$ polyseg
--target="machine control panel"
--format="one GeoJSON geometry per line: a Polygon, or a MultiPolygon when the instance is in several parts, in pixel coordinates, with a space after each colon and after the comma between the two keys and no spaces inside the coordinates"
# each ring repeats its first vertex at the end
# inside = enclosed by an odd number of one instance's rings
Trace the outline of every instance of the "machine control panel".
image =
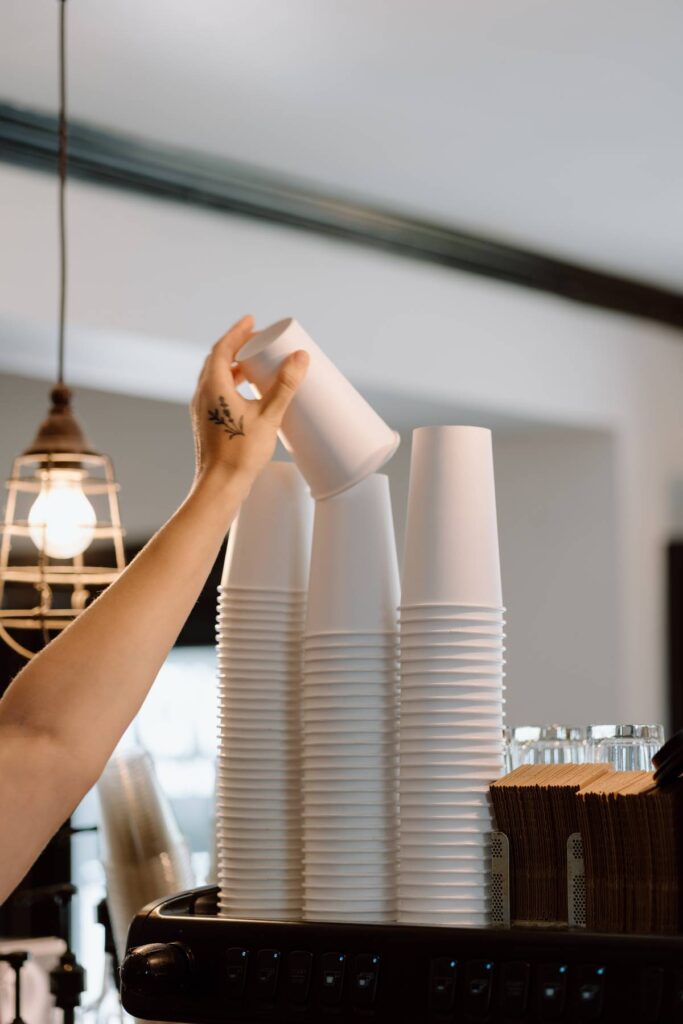
{"type": "Polygon", "coordinates": [[[459,930],[386,926],[274,923],[223,919],[211,914],[205,895],[197,904],[189,894],[145,910],[131,926],[128,955],[122,967],[122,998],[128,1012],[139,1018],[202,1024],[250,1024],[254,1022],[317,1024],[326,1021],[364,1021],[379,1024],[504,1024],[564,1021],[573,1024],[585,1021],[654,1024],[683,1024],[683,938],[604,936],[571,932],[528,930],[459,930]]]}

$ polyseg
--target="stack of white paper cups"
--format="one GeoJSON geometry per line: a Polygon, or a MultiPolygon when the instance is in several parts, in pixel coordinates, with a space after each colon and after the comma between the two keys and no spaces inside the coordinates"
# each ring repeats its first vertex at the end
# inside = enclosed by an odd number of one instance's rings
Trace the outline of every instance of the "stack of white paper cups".
{"type": "Polygon", "coordinates": [[[301,647],[305,616],[313,511],[313,501],[299,472],[293,464],[271,463],[256,481],[231,530],[219,599],[217,643],[219,690],[219,748],[216,791],[217,866],[220,913],[226,916],[292,920],[301,917],[300,713],[301,647]]]}
{"type": "Polygon", "coordinates": [[[503,771],[503,616],[491,436],[490,430],[472,427],[450,426],[418,429],[414,432],[402,581],[400,617],[401,656],[399,921],[407,923],[484,926],[490,923],[490,816],[488,785],[503,771]]]}
{"type": "Polygon", "coordinates": [[[316,505],[304,657],[302,701],[303,773],[304,915],[307,920],[330,921],[383,922],[396,920],[397,797],[397,639],[395,609],[400,593],[388,479],[374,474],[355,487],[316,505]]]}

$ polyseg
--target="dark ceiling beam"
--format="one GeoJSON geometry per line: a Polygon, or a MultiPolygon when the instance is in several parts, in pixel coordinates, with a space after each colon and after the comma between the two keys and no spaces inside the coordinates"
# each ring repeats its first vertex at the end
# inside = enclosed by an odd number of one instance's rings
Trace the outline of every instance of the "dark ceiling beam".
{"type": "MultiPolygon", "coordinates": [[[[419,219],[327,195],[310,187],[227,161],[74,123],[70,124],[69,173],[73,178],[259,219],[361,244],[533,289],[597,307],[643,317],[683,329],[683,294],[613,275],[419,219]]],[[[0,103],[0,160],[56,174],[57,126],[53,116],[0,103]]]]}

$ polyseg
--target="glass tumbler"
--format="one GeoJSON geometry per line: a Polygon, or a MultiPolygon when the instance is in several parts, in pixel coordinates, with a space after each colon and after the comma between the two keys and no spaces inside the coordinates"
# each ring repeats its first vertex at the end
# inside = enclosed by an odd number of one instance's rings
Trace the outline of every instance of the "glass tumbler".
{"type": "Polygon", "coordinates": [[[573,764],[584,763],[586,759],[586,736],[584,727],[556,725],[546,725],[539,728],[538,738],[528,741],[520,752],[520,764],[562,764],[569,763],[573,764]]]}
{"type": "Polygon", "coordinates": [[[664,743],[664,727],[659,724],[640,725],[627,724],[623,725],[592,725],[587,728],[587,748],[588,760],[594,763],[608,764],[617,771],[652,770],[652,757],[664,743]]]}

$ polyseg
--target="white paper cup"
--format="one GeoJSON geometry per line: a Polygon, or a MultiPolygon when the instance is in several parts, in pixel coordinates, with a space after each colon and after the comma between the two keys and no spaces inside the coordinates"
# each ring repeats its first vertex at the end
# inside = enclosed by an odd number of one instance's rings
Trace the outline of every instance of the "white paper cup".
{"type": "Polygon", "coordinates": [[[368,895],[367,898],[355,899],[350,897],[333,898],[329,896],[312,897],[306,892],[305,899],[305,906],[307,910],[330,910],[367,911],[373,909],[386,909],[390,906],[394,906],[396,901],[394,894],[388,895],[368,895]]]}
{"type": "Polygon", "coordinates": [[[304,647],[303,654],[306,670],[315,673],[318,666],[327,671],[338,666],[343,667],[348,664],[355,670],[360,669],[358,662],[372,661],[371,669],[385,665],[393,666],[399,659],[399,651],[397,643],[384,648],[367,646],[339,648],[323,648],[313,649],[304,647]]]}
{"type": "Polygon", "coordinates": [[[483,750],[470,750],[466,751],[450,750],[443,751],[421,748],[417,752],[405,751],[402,746],[400,758],[401,767],[409,769],[413,766],[421,767],[426,766],[444,766],[451,765],[458,769],[465,768],[496,770],[502,765],[503,759],[502,749],[489,751],[483,750]]]}
{"type": "Polygon", "coordinates": [[[266,599],[247,598],[243,596],[219,597],[217,603],[216,626],[230,626],[236,623],[243,624],[244,620],[254,620],[260,629],[270,619],[278,623],[298,623],[305,620],[306,608],[306,596],[293,600],[290,594],[283,593],[279,600],[273,597],[266,599]]]}
{"type": "Polygon", "coordinates": [[[237,358],[247,379],[259,394],[264,394],[273,383],[284,359],[299,348],[307,351],[310,359],[307,373],[284,417],[280,436],[287,449],[291,452],[316,499],[327,498],[355,485],[382,466],[393,454],[400,441],[399,435],[389,428],[322,351],[296,320],[287,318],[272,325],[252,338],[238,353],[237,358]]]}
{"type": "Polygon", "coordinates": [[[456,759],[465,756],[471,755],[475,757],[493,757],[498,760],[503,758],[503,741],[501,736],[494,740],[424,737],[412,739],[401,733],[401,750],[404,755],[420,754],[439,755],[444,754],[453,755],[456,759]]]}
{"type": "Polygon", "coordinates": [[[419,680],[415,683],[408,680],[403,682],[400,692],[401,713],[417,713],[441,715],[445,713],[462,716],[462,720],[478,718],[490,720],[492,727],[497,727],[499,718],[504,712],[506,686],[491,687],[473,686],[469,680],[467,684],[442,684],[435,685],[419,680]],[[483,709],[488,702],[488,710],[483,709]]]}
{"type": "Polygon", "coordinates": [[[410,665],[416,663],[427,662],[433,668],[448,668],[450,664],[457,668],[472,666],[487,666],[495,670],[505,664],[502,653],[486,650],[459,649],[453,646],[446,648],[442,646],[436,648],[427,645],[417,648],[404,647],[401,651],[401,660],[403,664],[410,665]]]}
{"type": "Polygon", "coordinates": [[[226,773],[220,772],[220,765],[216,777],[216,788],[219,797],[236,797],[244,796],[244,799],[258,797],[279,800],[289,799],[299,793],[300,781],[299,776],[294,774],[290,777],[276,777],[267,781],[267,788],[264,788],[264,779],[247,776],[244,780],[239,777],[231,777],[226,773]]]}
{"type": "Polygon", "coordinates": [[[387,881],[387,877],[380,872],[374,874],[356,873],[352,872],[347,875],[329,874],[323,873],[317,876],[312,876],[306,871],[305,891],[306,897],[312,899],[325,898],[334,890],[338,896],[350,896],[375,899],[385,897],[395,898],[395,880],[387,881]]]}
{"type": "Polygon", "coordinates": [[[288,700],[275,692],[258,690],[248,699],[241,700],[232,696],[221,699],[219,709],[219,726],[238,725],[245,729],[258,730],[268,730],[272,728],[286,730],[296,727],[299,720],[299,702],[294,698],[288,700]],[[260,699],[262,705],[260,714],[257,704],[260,699]]]}
{"type": "Polygon", "coordinates": [[[299,645],[295,644],[287,645],[279,645],[274,648],[269,648],[264,644],[249,650],[238,644],[231,645],[222,644],[217,651],[217,664],[220,671],[224,672],[234,669],[263,670],[270,671],[276,670],[279,664],[283,665],[287,671],[300,668],[301,662],[301,654],[299,645]]]}
{"type": "Polygon", "coordinates": [[[307,588],[297,590],[290,587],[267,589],[260,587],[235,587],[218,585],[218,607],[224,607],[228,608],[235,606],[238,610],[244,606],[270,607],[271,605],[276,609],[284,606],[284,610],[301,610],[305,612],[305,608],[307,597],[307,588]]]}
{"type": "Polygon", "coordinates": [[[423,912],[412,913],[401,910],[398,914],[397,921],[402,924],[414,926],[452,927],[463,928],[489,928],[491,921],[490,914],[481,915],[469,914],[459,914],[448,911],[440,915],[423,912]]]}
{"type": "Polygon", "coordinates": [[[503,605],[500,571],[491,432],[479,427],[446,426],[419,428],[413,432],[413,438],[404,554],[402,572],[402,606],[442,604],[472,605],[499,608],[503,605]]]}
{"type": "Polygon", "coordinates": [[[396,647],[398,643],[397,632],[394,630],[390,632],[360,633],[336,633],[321,635],[305,634],[303,642],[304,649],[313,651],[320,650],[332,653],[343,651],[349,647],[356,648],[377,648],[383,651],[390,651],[396,647]]]}
{"type": "Polygon", "coordinates": [[[399,592],[399,584],[392,513],[388,479],[382,475],[372,475],[350,490],[338,495],[334,499],[316,504],[313,539],[306,634],[336,632],[375,632],[386,633],[396,629],[396,604],[399,592]]]}
{"type": "Polygon", "coordinates": [[[435,687],[421,683],[417,685],[404,683],[400,691],[402,713],[428,716],[435,715],[439,716],[450,714],[456,717],[462,716],[462,720],[479,718],[483,720],[497,718],[503,713],[505,686],[491,693],[483,692],[480,687],[456,685],[447,690],[443,686],[435,687]]]}
{"type": "Polygon", "coordinates": [[[238,869],[221,868],[220,875],[220,881],[223,888],[228,891],[237,886],[243,886],[245,893],[255,893],[262,890],[264,893],[285,892],[289,889],[295,891],[301,887],[302,881],[302,872],[300,868],[297,873],[293,870],[285,874],[274,874],[271,867],[267,866],[256,872],[248,872],[243,866],[238,869]]]}
{"type": "Polygon", "coordinates": [[[502,776],[504,770],[459,764],[440,764],[402,765],[401,778],[401,788],[412,782],[422,782],[426,779],[431,779],[435,789],[439,783],[448,780],[452,782],[492,783],[502,776]]]}
{"type": "Polygon", "coordinates": [[[221,691],[225,691],[225,687],[230,687],[230,693],[240,692],[246,696],[251,690],[262,689],[273,689],[277,683],[286,683],[292,680],[293,675],[292,671],[277,665],[269,668],[260,667],[236,667],[221,664],[217,669],[216,675],[221,691]]]}
{"type": "Polygon", "coordinates": [[[463,604],[455,604],[448,602],[414,605],[403,602],[399,606],[399,612],[412,611],[416,610],[418,611],[432,609],[436,611],[444,610],[450,614],[457,614],[470,615],[475,617],[480,613],[487,616],[492,615],[503,615],[507,609],[505,606],[494,607],[487,605],[463,604]]]}
{"type": "Polygon", "coordinates": [[[396,714],[395,694],[388,690],[386,695],[350,698],[345,702],[340,698],[308,698],[304,695],[301,702],[302,712],[302,719],[311,721],[318,720],[326,721],[337,717],[349,721],[366,721],[370,722],[383,719],[389,711],[396,714]]]}
{"type": "Polygon", "coordinates": [[[295,844],[289,845],[282,843],[264,844],[262,854],[258,848],[252,849],[234,848],[225,840],[218,850],[217,865],[218,876],[228,879],[233,878],[237,874],[267,880],[272,877],[273,880],[280,882],[288,880],[295,885],[302,876],[301,848],[295,844]]]}
{"type": "Polygon", "coordinates": [[[287,914],[287,919],[294,920],[299,914],[301,903],[294,897],[283,899],[278,899],[271,897],[263,900],[231,898],[225,895],[220,902],[220,909],[229,917],[242,917],[246,919],[259,916],[264,919],[275,919],[274,915],[282,913],[287,914]]]}
{"type": "Polygon", "coordinates": [[[330,858],[338,859],[339,864],[348,859],[351,860],[358,856],[366,858],[370,861],[376,858],[381,858],[382,862],[393,859],[396,853],[396,846],[395,829],[390,829],[386,834],[372,840],[366,837],[352,838],[345,836],[340,839],[333,837],[303,837],[302,848],[305,857],[316,858],[322,863],[328,863],[330,858]]]}
{"type": "Polygon", "coordinates": [[[306,604],[302,603],[296,607],[287,606],[283,603],[250,603],[240,600],[239,604],[226,605],[219,600],[215,623],[217,630],[232,629],[244,630],[251,629],[260,632],[269,629],[281,632],[297,629],[305,622],[306,604]]]}
{"type": "Polygon", "coordinates": [[[327,766],[323,765],[302,765],[302,777],[304,785],[315,781],[316,783],[331,782],[342,783],[356,781],[367,781],[369,777],[376,779],[389,779],[394,777],[398,770],[398,761],[396,757],[380,759],[379,763],[372,766],[373,770],[371,777],[366,766],[360,765],[348,764],[327,766]]]}
{"type": "Polygon", "coordinates": [[[334,731],[342,726],[346,729],[356,729],[367,732],[384,727],[398,728],[398,719],[396,703],[388,700],[384,701],[378,700],[374,705],[356,708],[356,707],[345,708],[338,705],[323,707],[311,707],[306,704],[302,705],[301,722],[312,730],[321,729],[334,731]]]}
{"type": "Polygon", "coordinates": [[[412,620],[401,620],[399,633],[402,639],[408,637],[418,636],[422,635],[437,640],[444,640],[448,638],[456,640],[477,640],[482,643],[489,641],[495,643],[502,642],[507,635],[504,630],[505,623],[495,623],[478,620],[465,620],[455,617],[431,617],[412,620]]]}
{"type": "Polygon", "coordinates": [[[258,878],[244,878],[244,894],[241,893],[239,883],[243,877],[241,872],[227,874],[226,876],[217,875],[217,881],[221,892],[218,897],[235,905],[239,905],[246,899],[257,901],[264,899],[277,901],[280,906],[283,902],[298,901],[300,910],[303,896],[303,888],[300,874],[298,878],[294,876],[275,881],[280,883],[276,888],[264,889],[260,898],[258,894],[258,878]]]}
{"type": "Polygon", "coordinates": [[[313,514],[313,503],[304,480],[293,464],[282,462],[271,462],[256,479],[230,531],[221,585],[225,588],[262,588],[268,590],[305,591],[307,587],[313,514]]]}
{"type": "Polygon", "coordinates": [[[399,606],[398,613],[401,623],[410,622],[418,622],[426,620],[458,620],[463,622],[486,625],[491,624],[503,624],[505,617],[505,609],[486,608],[471,606],[467,607],[444,604],[440,605],[407,605],[399,606]]]}
{"type": "Polygon", "coordinates": [[[282,817],[278,819],[269,817],[265,820],[260,821],[242,816],[228,816],[227,812],[222,812],[217,827],[217,836],[224,837],[229,843],[233,836],[245,838],[249,836],[258,837],[264,836],[271,838],[275,835],[282,837],[286,841],[299,841],[300,829],[299,822],[290,817],[282,817]]]}
{"type": "Polygon", "coordinates": [[[444,674],[452,675],[456,681],[468,676],[477,680],[483,677],[497,680],[502,684],[506,674],[504,667],[506,663],[505,659],[443,657],[437,655],[433,657],[419,658],[413,658],[408,653],[401,660],[401,677],[411,679],[424,674],[428,677],[436,676],[437,680],[444,674]]]}
{"type": "Polygon", "coordinates": [[[490,809],[486,806],[480,808],[456,806],[436,806],[422,807],[410,806],[402,801],[401,806],[401,823],[418,831],[422,829],[448,827],[453,829],[468,828],[484,828],[490,832],[492,825],[492,818],[490,809]]]}
{"type": "Polygon", "coordinates": [[[304,749],[302,755],[302,763],[305,769],[314,770],[327,768],[332,769],[338,768],[342,770],[354,768],[373,769],[379,770],[388,767],[398,761],[392,747],[391,753],[378,753],[374,755],[361,755],[351,751],[345,754],[333,752],[327,755],[317,754],[308,755],[304,749]]]}
{"type": "Polygon", "coordinates": [[[222,642],[225,647],[246,645],[249,649],[257,648],[262,645],[268,646],[291,647],[294,643],[301,649],[301,636],[298,630],[287,629],[278,631],[272,628],[266,629],[259,629],[234,627],[216,630],[216,643],[222,642]]]}
{"type": "Polygon", "coordinates": [[[484,701],[501,701],[505,688],[500,677],[472,676],[468,674],[440,673],[421,673],[414,675],[410,671],[403,673],[401,681],[401,700],[422,700],[426,698],[455,699],[465,700],[469,698],[480,703],[484,701]]]}
{"type": "Polygon", "coordinates": [[[343,841],[350,842],[395,841],[396,829],[394,822],[375,821],[374,823],[355,826],[350,823],[344,826],[324,825],[317,825],[311,824],[305,828],[303,839],[304,845],[316,840],[327,840],[333,842],[343,841]]]}
{"type": "Polygon", "coordinates": [[[371,673],[359,672],[334,673],[311,676],[304,673],[302,679],[303,693],[312,697],[320,697],[339,696],[346,692],[349,696],[362,696],[382,692],[385,687],[397,688],[399,681],[398,671],[391,671],[371,673]]]}
{"type": "Polygon", "coordinates": [[[304,906],[303,920],[311,922],[367,924],[374,924],[393,923],[395,919],[395,910],[392,906],[390,910],[380,913],[376,912],[362,913],[352,911],[345,913],[340,911],[327,913],[318,911],[307,912],[304,906]]]}
{"type": "Polygon", "coordinates": [[[407,652],[412,654],[416,649],[426,648],[437,655],[441,653],[447,654],[451,651],[468,655],[470,651],[479,654],[486,654],[496,657],[503,656],[506,649],[503,643],[495,638],[483,636],[473,636],[457,632],[453,633],[443,632],[435,634],[431,633],[402,633],[400,639],[402,653],[407,652]]]}
{"type": "Polygon", "coordinates": [[[229,799],[224,799],[215,815],[226,825],[234,820],[251,821],[258,822],[266,818],[281,822],[290,820],[299,816],[299,805],[294,803],[288,804],[283,804],[279,807],[275,807],[271,804],[256,801],[246,802],[239,802],[229,799]]]}

